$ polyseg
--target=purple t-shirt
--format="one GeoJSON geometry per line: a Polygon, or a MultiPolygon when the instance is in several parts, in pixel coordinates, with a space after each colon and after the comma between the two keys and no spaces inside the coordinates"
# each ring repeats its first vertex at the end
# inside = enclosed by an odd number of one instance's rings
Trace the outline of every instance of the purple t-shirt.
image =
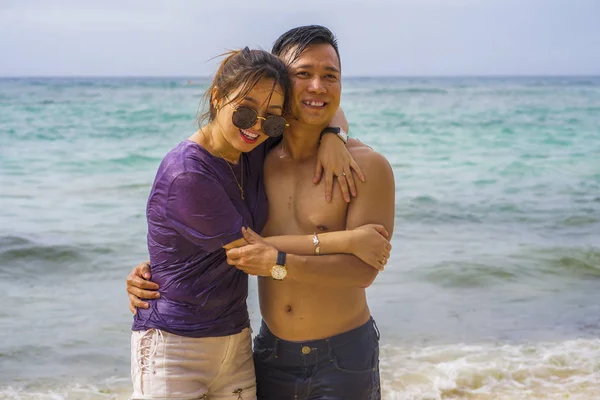
{"type": "Polygon", "coordinates": [[[151,266],[152,280],[160,285],[161,299],[149,300],[150,309],[139,309],[134,318],[133,330],[156,328],[182,336],[193,337],[205,337],[224,336],[238,333],[250,325],[246,302],[248,291],[248,279],[245,273],[227,264],[225,251],[222,246],[241,238],[241,226],[250,227],[259,233],[266,223],[268,208],[263,179],[263,165],[267,147],[266,142],[250,153],[242,154],[238,165],[231,165],[221,158],[212,155],[200,145],[189,140],[181,143],[167,154],[160,165],[147,203],[148,243],[151,266]],[[241,184],[242,164],[245,201],[241,196],[230,166],[241,184]]]}

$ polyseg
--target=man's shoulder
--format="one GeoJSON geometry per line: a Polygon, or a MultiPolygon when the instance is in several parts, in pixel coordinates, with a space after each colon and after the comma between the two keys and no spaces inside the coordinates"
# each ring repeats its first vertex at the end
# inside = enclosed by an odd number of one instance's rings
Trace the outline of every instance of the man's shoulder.
{"type": "Polygon", "coordinates": [[[390,164],[386,157],[369,146],[356,139],[349,139],[347,148],[351,155],[363,170],[383,168],[391,168],[390,164]]]}
{"type": "Polygon", "coordinates": [[[373,150],[372,149],[372,148],[356,138],[349,138],[347,143],[347,147],[349,150],[352,149],[360,149],[365,148],[373,150]]]}

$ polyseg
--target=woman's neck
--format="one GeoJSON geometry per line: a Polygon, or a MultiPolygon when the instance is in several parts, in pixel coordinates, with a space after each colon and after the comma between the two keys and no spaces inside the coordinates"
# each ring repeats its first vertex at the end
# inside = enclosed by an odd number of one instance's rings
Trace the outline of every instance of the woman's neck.
{"type": "Polygon", "coordinates": [[[214,156],[222,158],[233,164],[238,164],[241,152],[233,147],[224,137],[224,133],[218,122],[214,121],[200,128],[197,132],[192,135],[189,139],[201,145],[214,156]]]}

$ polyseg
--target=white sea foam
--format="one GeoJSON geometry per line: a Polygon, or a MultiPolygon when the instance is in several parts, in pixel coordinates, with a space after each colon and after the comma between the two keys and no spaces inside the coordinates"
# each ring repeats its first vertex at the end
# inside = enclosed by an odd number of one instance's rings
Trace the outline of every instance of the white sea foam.
{"type": "MultiPolygon", "coordinates": [[[[544,399],[595,400],[600,398],[600,340],[579,339],[561,342],[518,345],[485,344],[471,345],[461,344],[412,348],[384,345],[381,350],[382,400],[436,400],[455,399],[478,400],[511,400],[544,399]]],[[[68,386],[47,388],[37,387],[20,388],[16,387],[0,388],[0,400],[126,400],[131,392],[128,378],[113,378],[96,385],[75,384],[68,386]]]]}
{"type": "Polygon", "coordinates": [[[131,394],[131,387],[125,383],[123,379],[119,379],[120,383],[117,385],[107,382],[97,385],[88,385],[74,384],[70,386],[64,386],[42,389],[31,389],[12,387],[4,388],[0,388],[0,400],[98,400],[127,400],[131,394]]]}
{"type": "Polygon", "coordinates": [[[587,340],[582,339],[553,343],[540,343],[528,345],[468,345],[462,344],[428,347],[419,349],[383,346],[381,350],[381,365],[383,385],[383,399],[390,400],[492,399],[504,400],[515,399],[598,399],[600,395],[600,340],[587,340]]]}

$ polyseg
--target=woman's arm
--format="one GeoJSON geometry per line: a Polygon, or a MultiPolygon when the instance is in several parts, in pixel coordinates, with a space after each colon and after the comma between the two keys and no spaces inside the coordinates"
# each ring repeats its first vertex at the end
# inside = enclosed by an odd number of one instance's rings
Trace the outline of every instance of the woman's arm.
{"type": "Polygon", "coordinates": [[[242,229],[245,242],[236,247],[243,245],[263,242],[280,251],[303,256],[339,254],[343,253],[353,255],[375,268],[382,269],[382,265],[378,262],[383,258],[388,259],[391,251],[391,245],[388,238],[389,234],[382,225],[372,224],[367,224],[351,230],[331,232],[311,235],[290,235],[276,236],[263,238],[250,229],[242,229]],[[315,245],[315,235],[317,240],[315,245]]]}
{"type": "MultiPolygon", "coordinates": [[[[360,167],[355,161],[348,151],[344,142],[335,133],[327,133],[322,135],[318,152],[317,161],[313,178],[313,183],[318,184],[324,175],[326,201],[331,202],[334,180],[337,180],[345,202],[350,202],[352,196],[357,197],[356,184],[354,178],[354,173],[363,182],[365,182],[365,177],[360,167]]],[[[335,126],[340,127],[347,132],[348,128],[348,123],[342,109],[339,107],[329,124],[330,127],[335,126]]]]}
{"type": "Polygon", "coordinates": [[[387,243],[388,234],[384,227],[380,225],[367,225],[362,229],[331,232],[309,235],[286,235],[269,237],[265,237],[264,241],[272,245],[281,251],[288,253],[302,255],[319,255],[344,253],[351,254],[360,253],[362,248],[368,247],[383,246],[387,243]]]}
{"type": "Polygon", "coordinates": [[[347,133],[349,132],[349,125],[344,112],[342,108],[340,107],[339,107],[330,122],[328,126],[333,127],[339,127],[347,133]]]}

